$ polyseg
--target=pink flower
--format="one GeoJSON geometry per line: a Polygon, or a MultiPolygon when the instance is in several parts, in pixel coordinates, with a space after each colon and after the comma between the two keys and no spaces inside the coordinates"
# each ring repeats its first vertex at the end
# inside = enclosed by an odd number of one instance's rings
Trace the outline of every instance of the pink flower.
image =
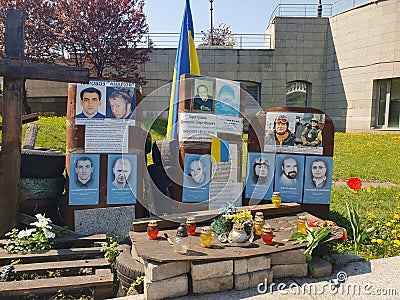
{"type": "Polygon", "coordinates": [[[348,185],[350,189],[358,191],[356,190],[358,190],[362,187],[362,183],[360,179],[356,177],[352,177],[354,178],[349,178],[347,182],[347,186],[348,185]]]}

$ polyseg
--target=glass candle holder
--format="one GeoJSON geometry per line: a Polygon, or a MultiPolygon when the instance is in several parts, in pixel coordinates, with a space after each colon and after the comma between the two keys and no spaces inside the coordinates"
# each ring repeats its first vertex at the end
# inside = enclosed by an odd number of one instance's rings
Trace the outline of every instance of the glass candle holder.
{"type": "Polygon", "coordinates": [[[193,217],[188,217],[186,222],[186,226],[188,234],[194,236],[195,234],[195,233],[197,226],[195,220],[195,218],[193,217]]]}
{"type": "Polygon", "coordinates": [[[298,219],[297,225],[299,233],[300,232],[306,234],[307,232],[306,227],[306,223],[307,221],[306,216],[299,216],[298,219]]]}
{"type": "Polygon", "coordinates": [[[148,224],[147,231],[148,237],[153,240],[157,239],[157,238],[159,231],[157,221],[150,221],[148,224]]]}
{"type": "Polygon", "coordinates": [[[263,231],[261,237],[263,244],[270,245],[274,244],[273,243],[273,240],[274,234],[273,234],[271,226],[269,224],[265,224],[263,227],[263,231]]]}
{"type": "Polygon", "coordinates": [[[273,194],[271,200],[274,206],[276,207],[280,207],[282,200],[280,194],[280,192],[273,192],[273,194]]]}
{"type": "Polygon", "coordinates": [[[264,220],[259,218],[255,218],[253,227],[254,233],[257,236],[261,236],[263,231],[264,220]]]}
{"type": "Polygon", "coordinates": [[[190,240],[188,237],[187,230],[185,224],[180,224],[180,225],[177,230],[176,235],[174,238],[174,246],[173,244],[174,250],[175,252],[181,254],[187,254],[187,250],[189,249],[190,245],[190,240]]]}
{"type": "Polygon", "coordinates": [[[260,212],[256,212],[255,215],[255,219],[260,219],[264,220],[264,216],[263,212],[259,211],[260,212]]]}
{"type": "Polygon", "coordinates": [[[211,245],[212,241],[212,237],[211,230],[209,226],[207,226],[202,228],[200,236],[201,244],[202,247],[209,248],[211,245]]]}

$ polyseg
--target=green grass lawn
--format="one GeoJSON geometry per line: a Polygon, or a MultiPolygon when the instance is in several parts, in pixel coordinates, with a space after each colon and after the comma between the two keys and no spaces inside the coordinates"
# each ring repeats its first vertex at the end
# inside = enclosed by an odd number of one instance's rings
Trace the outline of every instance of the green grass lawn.
{"type": "MultiPolygon", "coordinates": [[[[400,173],[399,169],[400,155],[400,134],[359,134],[335,133],[335,140],[333,177],[334,181],[345,181],[350,177],[358,177],[363,181],[379,183],[386,182],[397,184],[399,186],[375,187],[361,190],[355,193],[346,186],[336,186],[332,187],[330,218],[348,230],[351,236],[351,228],[347,217],[346,202],[352,202],[356,206],[363,226],[376,226],[376,231],[369,237],[361,248],[359,254],[368,259],[391,256],[400,254],[400,223],[398,218],[400,211],[400,173]]],[[[66,126],[64,117],[45,117],[41,116],[37,122],[41,126],[37,139],[36,146],[57,149],[65,151],[65,132],[66,126]]],[[[166,120],[157,120],[151,125],[149,120],[144,120],[145,127],[150,129],[153,141],[163,139],[166,133],[166,120]]],[[[332,247],[332,251],[343,253],[353,253],[352,244],[348,242],[343,244],[337,244],[332,247]]],[[[22,127],[25,133],[26,124],[22,127]]],[[[247,140],[246,134],[243,140],[247,140]]]]}

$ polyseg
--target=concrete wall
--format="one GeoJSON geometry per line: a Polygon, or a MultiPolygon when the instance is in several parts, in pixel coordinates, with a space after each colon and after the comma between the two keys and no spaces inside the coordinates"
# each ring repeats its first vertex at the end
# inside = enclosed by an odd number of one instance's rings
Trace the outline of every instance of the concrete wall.
{"type": "Polygon", "coordinates": [[[366,132],[375,124],[376,116],[376,109],[375,105],[376,93],[374,86],[374,80],[389,78],[400,77],[400,2],[395,0],[384,0],[369,3],[330,18],[330,25],[333,42],[329,44],[328,49],[327,80],[326,84],[327,88],[326,102],[336,119],[341,117],[346,119],[346,131],[351,132],[366,132]]]}
{"type": "MultiPolygon", "coordinates": [[[[400,2],[396,0],[382,0],[365,4],[329,18],[276,17],[266,30],[272,37],[274,49],[253,49],[243,50],[230,48],[204,47],[197,50],[202,74],[223,79],[241,81],[251,81],[261,85],[261,106],[265,109],[278,106],[286,106],[286,83],[293,81],[305,81],[311,84],[311,102],[309,106],[323,110],[333,119],[336,131],[359,132],[370,132],[376,118],[374,80],[387,78],[400,77],[400,47],[394,47],[400,44],[400,2]]],[[[150,61],[145,64],[143,70],[147,81],[142,94],[147,97],[144,110],[155,116],[168,109],[176,49],[156,49],[150,55],[150,61]]],[[[28,100],[35,111],[50,112],[54,109],[65,109],[57,113],[65,113],[66,107],[67,83],[45,83],[37,81],[27,81],[28,100]],[[45,103],[33,103],[39,97],[43,97],[45,103]],[[53,107],[50,101],[55,101],[53,107]]]]}

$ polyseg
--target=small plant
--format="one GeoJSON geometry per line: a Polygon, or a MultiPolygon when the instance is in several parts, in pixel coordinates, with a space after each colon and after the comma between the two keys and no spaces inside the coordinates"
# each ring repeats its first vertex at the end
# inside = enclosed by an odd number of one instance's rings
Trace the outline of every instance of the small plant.
{"type": "Polygon", "coordinates": [[[52,230],[52,227],[49,225],[51,222],[50,218],[45,218],[45,215],[40,214],[36,214],[37,221],[30,224],[30,225],[35,227],[19,231],[18,229],[14,228],[9,232],[5,234],[8,239],[6,242],[5,249],[8,253],[14,253],[31,251],[35,251],[48,250],[53,248],[53,239],[55,238],[55,234],[52,230]]]}
{"type": "MultiPolygon", "coordinates": [[[[143,293],[144,288],[143,287],[144,276],[139,276],[131,283],[130,288],[130,290],[134,289],[135,290],[139,293],[143,293]]],[[[128,293],[130,294],[129,291],[128,293]]]]}
{"type": "Polygon", "coordinates": [[[285,240],[286,241],[294,241],[294,244],[299,244],[304,242],[308,242],[307,247],[304,253],[305,253],[307,261],[310,262],[312,259],[312,253],[313,251],[319,244],[321,242],[333,231],[327,227],[322,227],[317,230],[309,229],[311,228],[307,226],[307,233],[297,232],[292,235],[289,239],[285,240]]]}
{"type": "Polygon", "coordinates": [[[120,254],[120,250],[118,248],[119,245],[118,244],[115,240],[114,242],[111,236],[107,241],[107,242],[102,243],[102,251],[105,252],[104,256],[110,264],[111,268],[112,271],[115,272],[115,262],[118,255],[120,254]]]}

